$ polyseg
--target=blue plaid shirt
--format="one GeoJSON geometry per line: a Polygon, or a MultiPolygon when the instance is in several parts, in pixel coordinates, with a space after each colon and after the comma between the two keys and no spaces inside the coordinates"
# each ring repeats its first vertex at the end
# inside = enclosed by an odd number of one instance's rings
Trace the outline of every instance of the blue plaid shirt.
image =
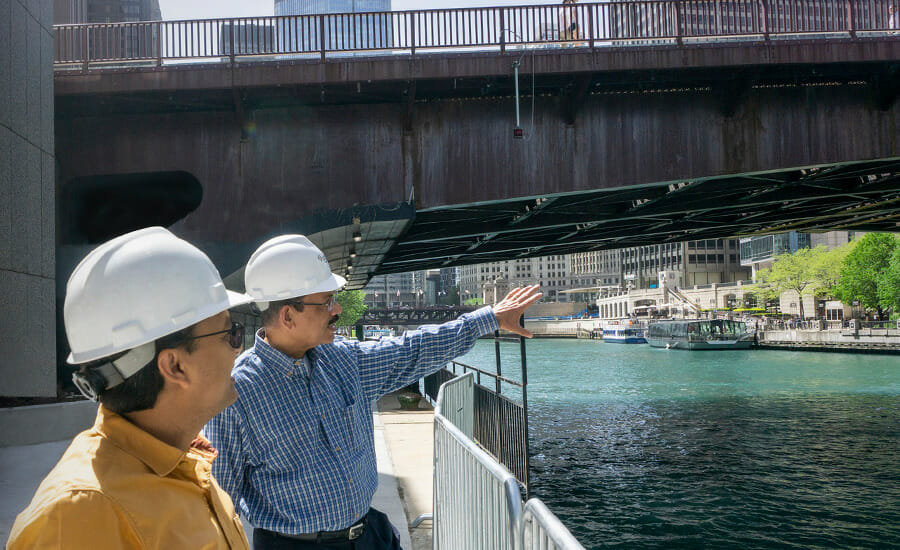
{"type": "Polygon", "coordinates": [[[255,527],[287,534],[296,534],[338,530],[350,526],[367,512],[378,482],[374,445],[374,429],[370,403],[383,395],[416,381],[470,350],[478,338],[499,328],[491,309],[485,307],[442,325],[429,325],[380,342],[359,342],[338,337],[333,344],[319,346],[307,352],[303,360],[293,359],[268,345],[258,332],[254,346],[237,359],[233,373],[240,399],[208,423],[204,432],[220,453],[212,468],[216,480],[255,527]]]}

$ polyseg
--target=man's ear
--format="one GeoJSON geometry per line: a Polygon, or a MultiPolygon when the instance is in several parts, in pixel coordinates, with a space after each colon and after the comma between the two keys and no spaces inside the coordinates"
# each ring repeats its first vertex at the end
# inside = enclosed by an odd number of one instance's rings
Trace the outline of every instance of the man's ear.
{"type": "Polygon", "coordinates": [[[186,387],[189,383],[189,379],[180,362],[180,356],[178,350],[173,348],[161,350],[158,355],[157,362],[157,366],[162,376],[166,382],[177,386],[186,387]]]}
{"type": "Polygon", "coordinates": [[[295,318],[296,310],[294,310],[292,306],[288,305],[283,305],[280,310],[278,314],[278,319],[281,325],[287,328],[293,328],[295,324],[295,318]]]}

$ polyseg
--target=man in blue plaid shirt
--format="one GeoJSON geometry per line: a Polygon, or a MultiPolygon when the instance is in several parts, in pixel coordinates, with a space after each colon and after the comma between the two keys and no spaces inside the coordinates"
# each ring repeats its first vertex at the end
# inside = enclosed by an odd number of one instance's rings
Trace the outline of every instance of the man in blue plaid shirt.
{"type": "Polygon", "coordinates": [[[501,328],[530,338],[531,333],[518,325],[523,311],[541,297],[536,287],[518,288],[492,307],[483,308],[442,325],[429,325],[380,342],[361,342],[335,337],[335,323],[342,309],[333,296],[347,281],[331,272],[324,254],[302,235],[284,235],[267,241],[251,256],[245,271],[246,291],[260,308],[263,327],[256,335],[255,345],[237,359],[233,373],[239,395],[238,401],[208,423],[204,432],[220,452],[212,473],[254,527],[254,548],[400,549],[398,536],[385,515],[369,506],[377,485],[373,422],[370,403],[389,392],[405,386],[434,371],[472,348],[478,337],[501,328]]]}

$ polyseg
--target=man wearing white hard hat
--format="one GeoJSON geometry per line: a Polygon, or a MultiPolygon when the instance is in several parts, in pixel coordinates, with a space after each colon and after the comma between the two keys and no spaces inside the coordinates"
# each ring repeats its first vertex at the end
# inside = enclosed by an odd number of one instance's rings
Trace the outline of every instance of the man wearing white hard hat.
{"type": "Polygon", "coordinates": [[[230,371],[242,344],[243,326],[232,322],[227,309],[251,302],[248,296],[226,290],[217,269],[203,252],[160,227],[137,230],[100,245],[81,260],[68,281],[64,306],[64,322],[71,351],[67,362],[82,366],[73,378],[84,395],[100,402],[94,427],[76,436],[56,466],[41,483],[30,505],[17,517],[6,549],[83,548],[93,550],[132,548],[157,549],[248,549],[248,542],[230,499],[210,475],[216,450],[198,434],[205,423],[238,397],[230,371]]]}
{"type": "Polygon", "coordinates": [[[479,336],[501,329],[531,337],[531,333],[518,325],[523,311],[541,297],[536,287],[517,288],[495,306],[482,308],[443,325],[424,326],[398,337],[369,343],[335,337],[335,323],[342,309],[334,297],[346,280],[331,272],[325,255],[303,235],[284,235],[267,241],[254,252],[245,269],[246,290],[260,309],[263,327],[256,335],[255,346],[239,356],[233,373],[240,397],[236,403],[211,420],[204,431],[221,453],[214,467],[215,476],[254,526],[253,543],[256,550],[275,548],[371,550],[400,548],[396,532],[385,515],[370,506],[378,481],[374,448],[374,431],[370,403],[386,393],[405,386],[434,371],[471,349],[479,336]]]}

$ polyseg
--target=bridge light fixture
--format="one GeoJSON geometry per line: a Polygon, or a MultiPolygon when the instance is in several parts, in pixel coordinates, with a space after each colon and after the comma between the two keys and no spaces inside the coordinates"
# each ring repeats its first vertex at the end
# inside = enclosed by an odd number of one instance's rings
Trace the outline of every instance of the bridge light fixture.
{"type": "Polygon", "coordinates": [[[361,232],[359,230],[355,230],[357,231],[354,231],[352,237],[354,242],[361,242],[362,238],[361,232]]]}

